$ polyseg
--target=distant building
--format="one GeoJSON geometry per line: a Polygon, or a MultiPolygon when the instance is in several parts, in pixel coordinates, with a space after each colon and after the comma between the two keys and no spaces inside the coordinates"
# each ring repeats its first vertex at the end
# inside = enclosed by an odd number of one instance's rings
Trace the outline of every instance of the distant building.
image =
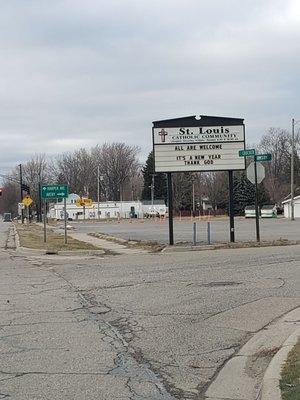
{"type": "MultiPolygon", "coordinates": [[[[291,218],[291,198],[290,198],[283,201],[282,202],[284,209],[284,217],[289,218],[291,218]]],[[[300,218],[300,195],[294,197],[294,217],[296,218],[300,218]]]]}
{"type": "MultiPolygon", "coordinates": [[[[167,208],[163,200],[154,200],[153,205],[152,205],[151,201],[130,201],[116,202],[112,201],[102,202],[99,203],[99,219],[105,219],[132,218],[143,218],[152,215],[166,216],[167,208]]],[[[81,198],[76,194],[70,194],[66,201],[68,218],[73,220],[94,219],[98,219],[98,202],[93,202],[91,206],[82,207],[84,206],[77,207],[76,200],[81,198]]],[[[49,211],[49,217],[55,219],[60,220],[64,218],[63,203],[62,201],[50,204],[49,211]]]]}

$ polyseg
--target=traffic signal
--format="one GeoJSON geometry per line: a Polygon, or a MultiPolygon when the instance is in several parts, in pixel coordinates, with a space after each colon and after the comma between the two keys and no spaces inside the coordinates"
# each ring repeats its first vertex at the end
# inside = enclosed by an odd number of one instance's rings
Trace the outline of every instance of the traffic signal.
{"type": "Polygon", "coordinates": [[[22,191],[28,192],[26,193],[29,194],[30,194],[30,189],[29,185],[23,184],[21,185],[22,191]]]}

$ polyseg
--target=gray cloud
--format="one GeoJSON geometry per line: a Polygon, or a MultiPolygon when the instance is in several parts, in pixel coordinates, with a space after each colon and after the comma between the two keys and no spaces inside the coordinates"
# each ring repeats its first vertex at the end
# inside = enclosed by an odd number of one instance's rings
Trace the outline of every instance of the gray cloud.
{"type": "Polygon", "coordinates": [[[25,160],[36,151],[52,154],[108,141],[120,140],[141,146],[143,158],[151,148],[151,124],[152,120],[195,114],[226,115],[246,118],[248,141],[253,143],[271,126],[289,127],[291,116],[300,117],[298,106],[299,71],[300,7],[298,1],[236,0],[221,1],[181,0],[150,1],[116,0],[105,2],[101,0],[12,0],[2,3],[0,41],[1,56],[0,71],[0,133],[2,144],[1,172],[25,160]]]}

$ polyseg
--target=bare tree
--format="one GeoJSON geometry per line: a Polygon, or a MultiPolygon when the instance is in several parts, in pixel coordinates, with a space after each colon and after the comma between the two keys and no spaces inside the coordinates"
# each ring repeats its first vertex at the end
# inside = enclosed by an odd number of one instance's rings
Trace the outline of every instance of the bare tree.
{"type": "Polygon", "coordinates": [[[82,149],[77,150],[72,153],[65,153],[57,157],[53,168],[55,172],[57,182],[68,184],[71,192],[74,192],[83,196],[90,196],[90,193],[93,189],[95,177],[94,176],[96,166],[93,158],[90,151],[89,151],[84,148],[80,148],[82,149]]]}
{"type": "MultiPolygon", "coordinates": [[[[290,188],[290,177],[291,143],[291,138],[289,132],[280,128],[269,128],[268,132],[263,136],[257,148],[263,153],[272,153],[272,158],[271,162],[265,163],[266,173],[266,177],[264,181],[264,185],[270,196],[272,202],[279,203],[285,196],[289,194],[290,188]]],[[[296,165],[299,165],[299,159],[296,153],[296,165]]],[[[296,141],[300,141],[298,137],[296,141]]]]}
{"type": "Polygon", "coordinates": [[[204,192],[209,199],[214,210],[218,207],[221,208],[225,208],[228,202],[228,180],[226,172],[215,172],[213,173],[207,173],[203,174],[203,178],[204,192]]]}
{"type": "Polygon", "coordinates": [[[99,165],[100,173],[103,177],[102,184],[102,188],[105,193],[107,199],[114,200],[122,200],[126,184],[129,184],[130,180],[139,174],[140,166],[137,156],[139,149],[137,146],[131,146],[124,143],[106,143],[101,146],[96,146],[92,151],[93,161],[95,165],[99,165]]]}

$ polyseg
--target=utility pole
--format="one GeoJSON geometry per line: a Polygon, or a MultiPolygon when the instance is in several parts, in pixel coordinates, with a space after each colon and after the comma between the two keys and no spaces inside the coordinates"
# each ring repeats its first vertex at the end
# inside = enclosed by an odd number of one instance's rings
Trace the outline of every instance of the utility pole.
{"type": "Polygon", "coordinates": [[[294,135],[295,121],[293,117],[292,122],[292,139],[291,148],[292,146],[291,152],[292,150],[291,157],[291,219],[293,222],[295,218],[294,215],[294,158],[295,140],[294,135]]]}
{"type": "MultiPolygon", "coordinates": [[[[19,164],[19,168],[20,184],[20,202],[22,202],[23,198],[23,189],[22,172],[22,164],[19,164]]],[[[21,209],[21,221],[23,225],[24,222],[24,216],[23,209],[21,209]]]]}
{"type": "Polygon", "coordinates": [[[100,167],[98,164],[97,171],[97,209],[98,221],[100,218],[100,167]]]}
{"type": "Polygon", "coordinates": [[[255,206],[256,224],[256,238],[257,242],[260,242],[260,234],[259,219],[259,215],[258,196],[258,191],[257,172],[257,157],[258,156],[254,155],[254,166],[255,184],[255,206]]]}

